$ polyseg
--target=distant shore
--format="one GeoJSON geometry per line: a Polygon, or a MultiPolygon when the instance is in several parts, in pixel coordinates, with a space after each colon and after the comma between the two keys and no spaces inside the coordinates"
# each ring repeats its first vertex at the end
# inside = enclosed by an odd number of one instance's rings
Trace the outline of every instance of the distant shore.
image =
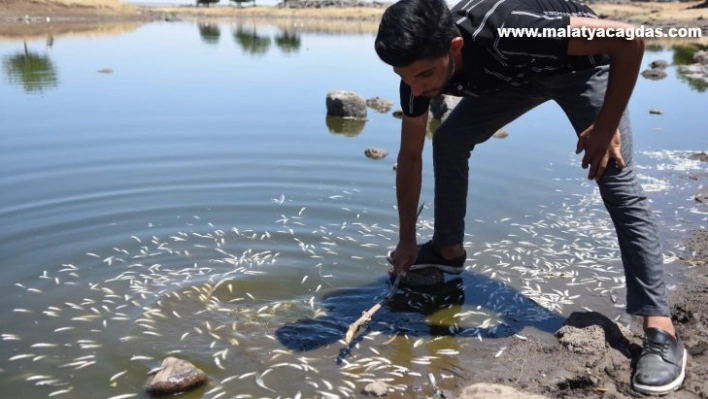
{"type": "MultiPolygon", "coordinates": [[[[324,0],[302,0],[290,2],[294,5],[285,7],[281,5],[259,6],[244,5],[239,7],[224,1],[220,4],[210,7],[189,5],[181,6],[139,6],[116,0],[0,0],[0,23],[7,24],[54,21],[64,22],[71,21],[140,21],[201,18],[220,19],[261,18],[274,19],[326,19],[342,21],[368,21],[377,23],[389,2],[373,3],[339,2],[324,0]]],[[[708,36],[708,7],[696,8],[706,0],[682,2],[643,2],[623,0],[611,0],[591,4],[592,8],[603,17],[647,26],[702,27],[704,32],[704,36],[708,36]]]]}
{"type": "MultiPolygon", "coordinates": [[[[175,6],[139,6],[116,0],[0,0],[0,39],[35,38],[73,34],[99,34],[136,29],[142,23],[158,21],[168,22],[185,21],[232,21],[254,25],[263,24],[305,32],[358,33],[375,33],[381,16],[389,3],[371,3],[337,2],[330,0],[298,0],[297,6],[285,7],[281,5],[263,6],[237,6],[224,4],[210,7],[198,7],[193,5],[175,6]]],[[[675,44],[688,42],[708,47],[708,8],[694,8],[704,1],[662,3],[621,0],[610,0],[591,5],[601,17],[629,22],[646,27],[699,27],[703,33],[700,39],[653,39],[652,44],[667,47],[675,44]]]]}

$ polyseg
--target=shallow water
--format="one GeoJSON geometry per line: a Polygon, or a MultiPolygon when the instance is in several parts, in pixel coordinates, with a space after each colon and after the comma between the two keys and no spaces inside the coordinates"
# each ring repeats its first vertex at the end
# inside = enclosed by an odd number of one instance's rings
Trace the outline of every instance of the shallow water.
{"type": "MultiPolygon", "coordinates": [[[[151,23],[122,33],[84,34],[0,43],[4,75],[0,85],[0,225],[0,263],[4,273],[0,288],[0,380],[11,398],[147,396],[142,387],[148,373],[169,353],[192,361],[211,375],[209,385],[184,397],[355,397],[368,380],[387,379],[402,397],[432,395],[429,372],[443,389],[453,387],[477,356],[475,342],[514,334],[548,336],[571,311],[590,307],[612,317],[621,316],[624,296],[621,262],[611,226],[593,185],[585,180],[569,124],[555,105],[545,104],[507,127],[510,136],[478,147],[472,157],[467,228],[468,271],[433,292],[399,291],[349,352],[340,341],[350,323],[389,292],[385,255],[397,238],[393,165],[398,142],[398,120],[369,109],[369,119],[360,132],[331,132],[325,117],[325,95],[332,89],[354,90],[366,98],[381,96],[396,101],[397,80],[389,68],[379,63],[371,47],[373,35],[282,30],[274,26],[151,23]],[[377,162],[364,157],[366,147],[385,147],[392,154],[377,162]]],[[[631,106],[637,164],[662,226],[671,287],[680,284],[681,267],[671,261],[689,230],[706,225],[706,209],[692,200],[699,182],[685,177],[706,171],[706,165],[686,158],[690,153],[707,150],[701,119],[707,94],[683,81],[672,68],[663,81],[639,80],[631,106]],[[651,108],[661,108],[665,115],[649,115],[651,108]]],[[[432,235],[432,171],[427,142],[420,240],[432,235]]],[[[671,49],[647,53],[645,62],[675,56],[671,49]]]]}

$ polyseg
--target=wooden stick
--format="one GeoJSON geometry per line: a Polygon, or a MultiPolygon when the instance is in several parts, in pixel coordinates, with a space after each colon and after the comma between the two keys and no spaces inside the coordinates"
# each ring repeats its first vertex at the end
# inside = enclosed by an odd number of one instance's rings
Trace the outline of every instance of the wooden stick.
{"type": "MultiPolygon", "coordinates": [[[[362,316],[349,326],[348,330],[345,336],[345,342],[348,346],[354,337],[358,332],[362,325],[370,321],[374,314],[390,300],[396,291],[401,279],[401,274],[397,274],[395,281],[389,292],[383,300],[376,304],[368,310],[362,313],[362,316]]],[[[419,207],[416,216],[416,222],[423,210],[425,202],[423,202],[419,207]]]]}
{"type": "Polygon", "coordinates": [[[362,316],[349,326],[348,330],[345,336],[345,343],[349,345],[362,326],[366,323],[370,321],[374,314],[386,304],[393,296],[398,287],[399,283],[401,279],[400,273],[396,278],[392,287],[387,296],[368,310],[362,313],[362,316]]]}

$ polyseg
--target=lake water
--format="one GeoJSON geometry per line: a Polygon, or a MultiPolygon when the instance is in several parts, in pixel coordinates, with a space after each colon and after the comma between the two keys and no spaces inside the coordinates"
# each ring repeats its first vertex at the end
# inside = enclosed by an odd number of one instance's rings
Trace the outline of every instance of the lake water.
{"type": "MultiPolygon", "coordinates": [[[[397,77],[372,51],[374,34],[359,27],[330,29],[258,24],[180,22],[1,41],[0,127],[0,304],[0,379],[4,398],[70,397],[75,398],[144,397],[145,374],[169,354],[189,360],[210,374],[209,384],[183,397],[356,397],[369,380],[384,379],[396,388],[393,397],[432,396],[431,374],[441,388],[452,389],[482,361],[476,349],[480,342],[513,334],[548,337],[572,310],[592,309],[619,318],[624,302],[623,273],[611,225],[594,186],[584,178],[570,125],[555,104],[545,104],[506,127],[510,137],[479,145],[472,155],[467,230],[468,271],[431,292],[399,291],[348,352],[340,340],[350,323],[389,292],[385,254],[395,246],[397,234],[393,167],[399,138],[399,120],[370,109],[366,125],[344,132],[326,119],[325,96],[333,88],[397,100],[397,77]],[[376,162],[363,156],[366,147],[385,147],[391,155],[376,162]]],[[[672,261],[692,228],[706,227],[706,209],[692,199],[701,182],[686,177],[706,171],[706,164],[688,159],[689,154],[707,150],[703,117],[708,103],[705,86],[686,81],[671,67],[664,81],[640,79],[630,106],[635,138],[635,159],[661,225],[671,287],[681,286],[682,265],[672,261]],[[649,115],[652,108],[663,109],[664,115],[649,115]]],[[[428,140],[422,197],[421,241],[432,235],[432,164],[428,140]]],[[[656,59],[682,59],[673,49],[652,47],[642,65],[656,59]]]]}

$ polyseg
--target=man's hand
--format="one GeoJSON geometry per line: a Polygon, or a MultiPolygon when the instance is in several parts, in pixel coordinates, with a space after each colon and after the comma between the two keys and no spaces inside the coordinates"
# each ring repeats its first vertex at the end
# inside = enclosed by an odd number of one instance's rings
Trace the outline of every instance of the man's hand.
{"type": "Polygon", "coordinates": [[[400,274],[404,277],[410,267],[416,260],[418,250],[415,241],[411,244],[399,241],[396,248],[391,255],[393,265],[395,274],[400,274]]]}
{"type": "Polygon", "coordinates": [[[593,124],[579,135],[576,151],[579,155],[582,151],[586,151],[582,161],[582,168],[586,169],[590,167],[588,179],[599,181],[602,177],[606,169],[610,159],[614,159],[620,169],[625,168],[625,162],[621,154],[621,144],[620,133],[618,129],[611,136],[595,130],[595,125],[593,124]]]}

